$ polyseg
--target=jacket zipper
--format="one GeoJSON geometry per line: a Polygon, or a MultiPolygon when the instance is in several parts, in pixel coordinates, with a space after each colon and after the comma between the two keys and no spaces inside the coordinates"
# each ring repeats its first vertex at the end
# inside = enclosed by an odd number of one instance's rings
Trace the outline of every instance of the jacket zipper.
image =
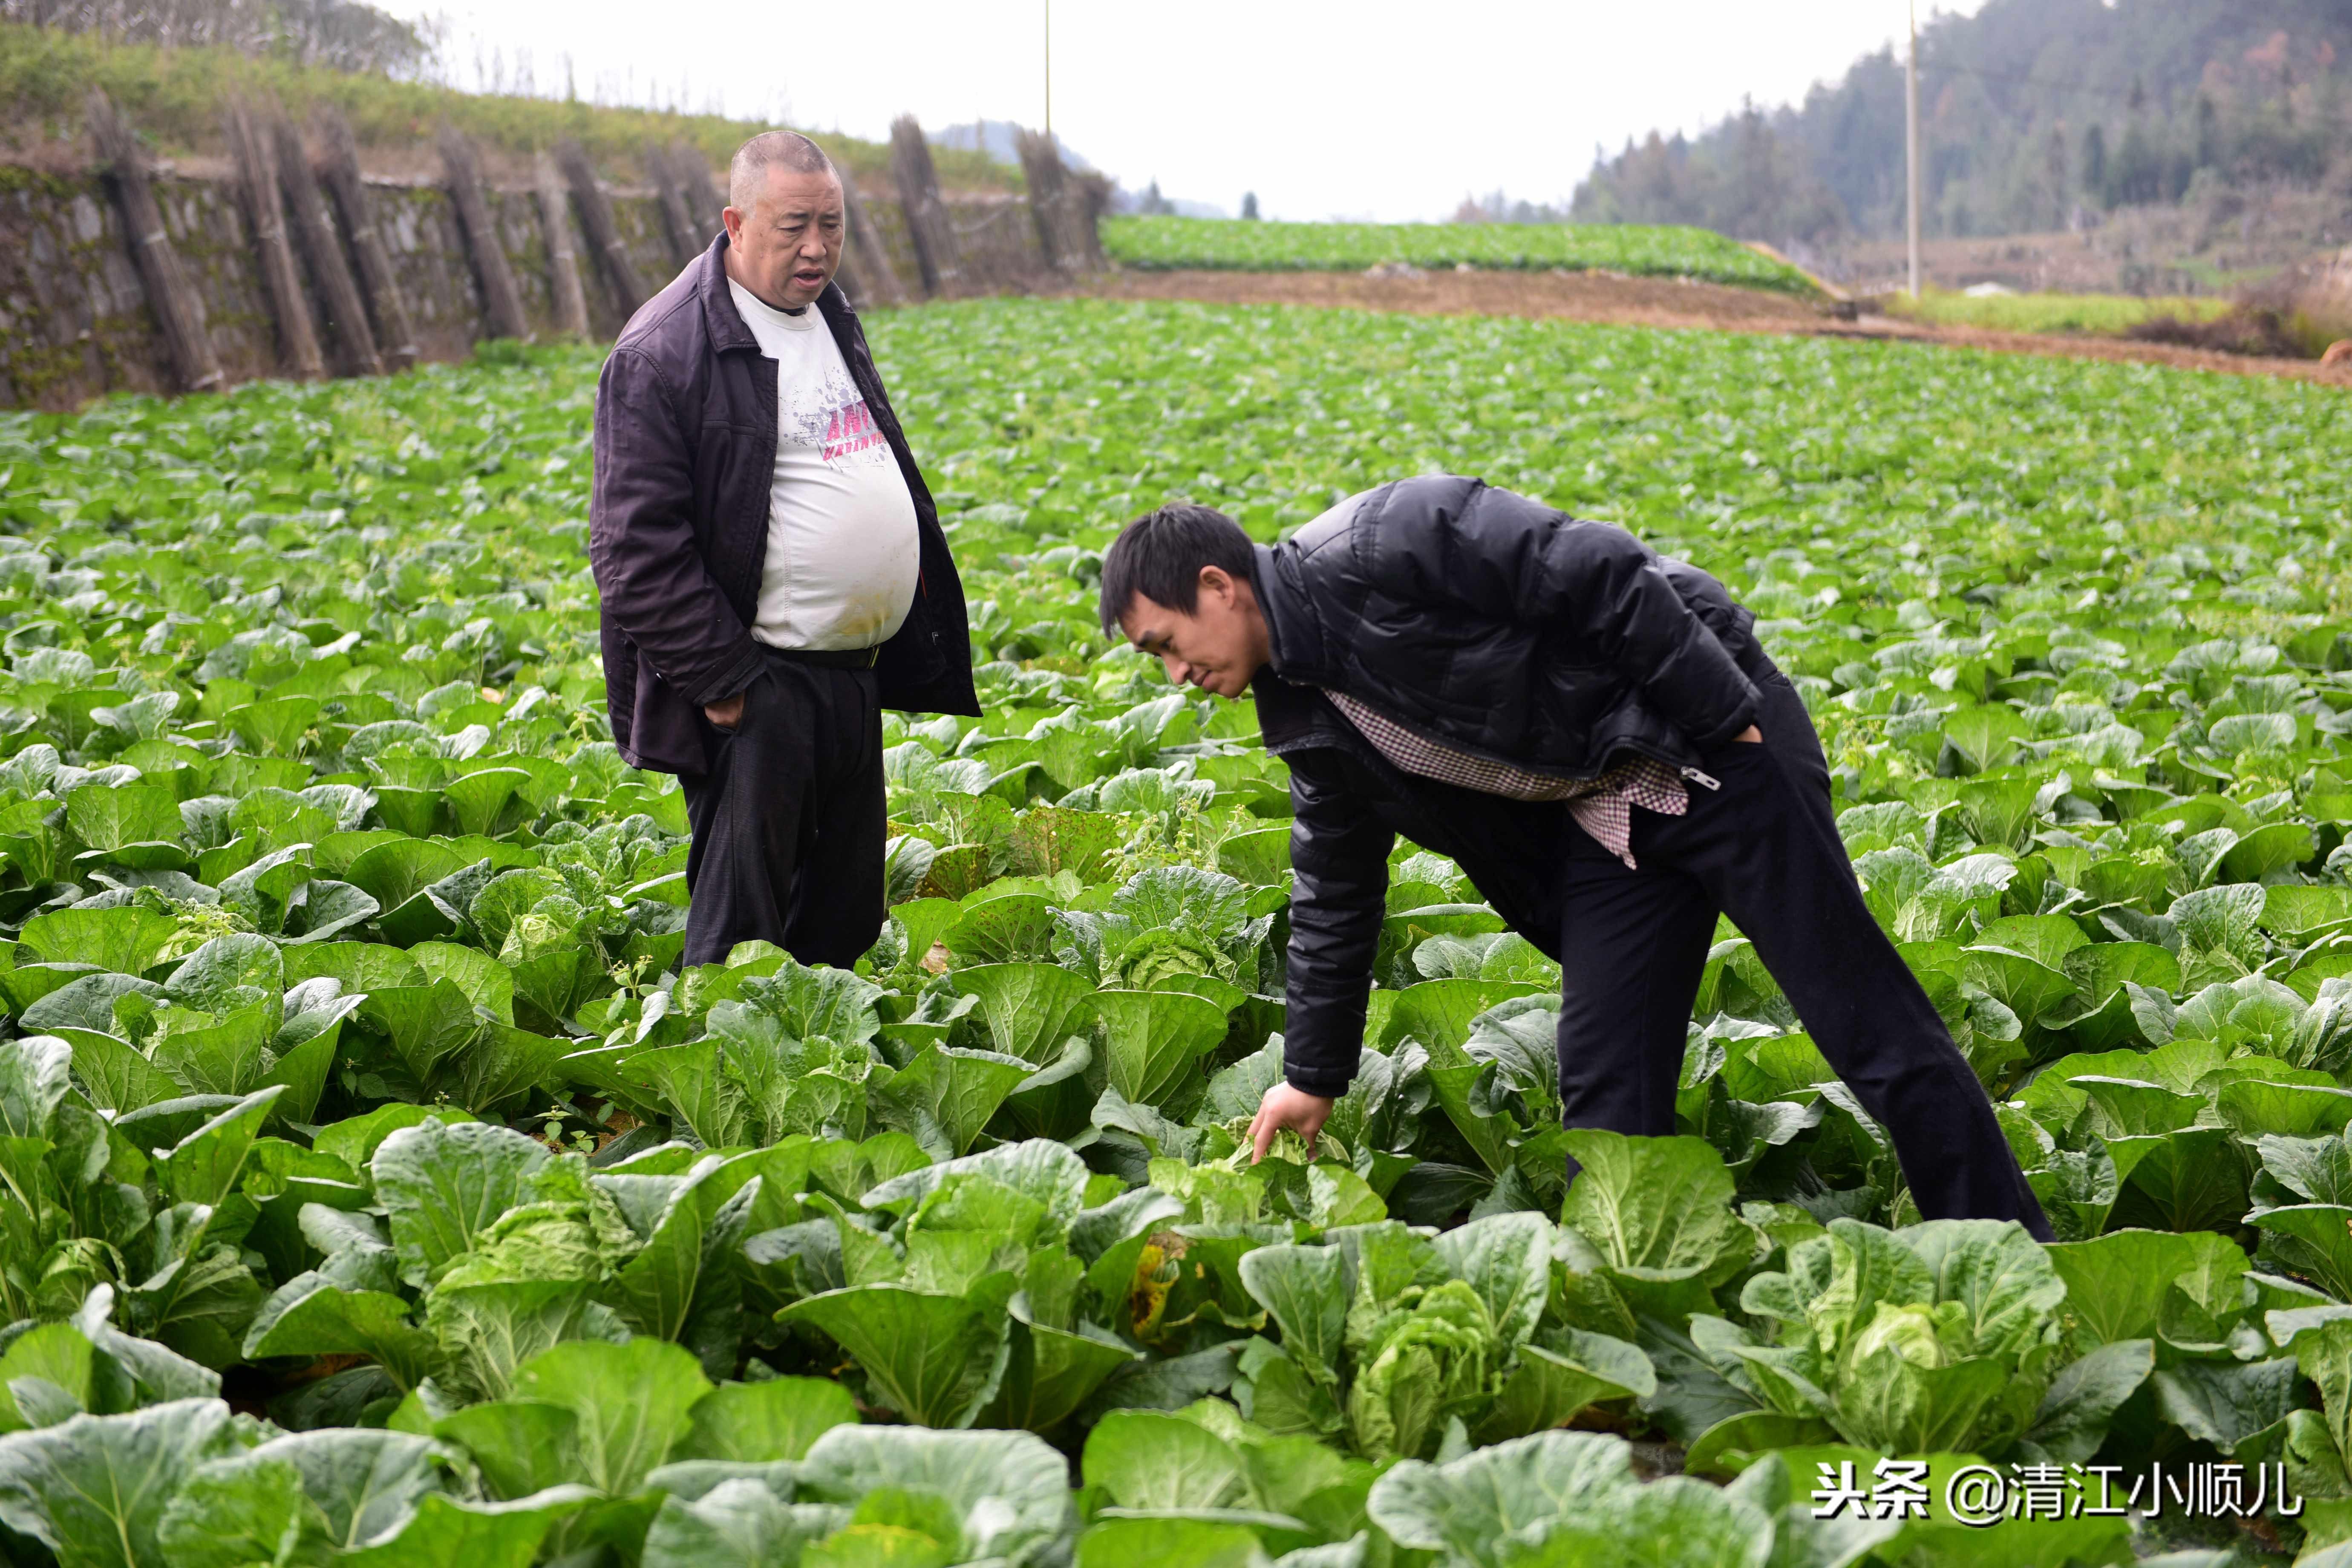
{"type": "Polygon", "coordinates": [[[1699,769],[1690,766],[1682,766],[1679,771],[1681,778],[1698,784],[1710,791],[1720,791],[1720,782],[1699,769]]]}

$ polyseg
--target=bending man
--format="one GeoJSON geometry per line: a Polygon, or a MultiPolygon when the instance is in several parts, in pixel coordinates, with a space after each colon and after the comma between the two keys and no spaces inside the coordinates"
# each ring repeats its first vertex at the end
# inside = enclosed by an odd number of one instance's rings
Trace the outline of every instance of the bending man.
{"type": "Polygon", "coordinates": [[[844,252],[844,190],[825,154],[805,137],[776,131],[751,139],[733,157],[724,232],[626,326],[603,370],[596,404],[591,555],[602,600],[603,650],[612,731],[627,763],[681,775],[691,821],[686,964],[720,962],[737,942],[759,938],[786,948],[800,961],[848,967],[875,942],[885,917],[881,707],[977,714],[961,588],[929,495],[884,391],[855,313],[833,279],[844,252]]]}
{"type": "Polygon", "coordinates": [[[1284,1080],[1265,1094],[1253,1128],[1260,1156],[1279,1128],[1313,1139],[1355,1073],[1393,844],[1398,835],[1453,858],[1507,923],[1563,965],[1558,1050],[1564,1122],[1639,1135],[1672,1135],[1686,1027],[1720,911],[1748,936],[1827,1059],[1887,1131],[1924,1216],[2019,1219],[2041,1240],[2051,1234],[1980,1087],[1930,1002],[1866,908],[1832,816],[1826,764],[1801,699],[1749,634],[1753,617],[1702,571],[1662,559],[1630,534],[1459,477],[1400,481],[1349,499],[1272,549],[1255,545],[1234,521],[1202,506],[1172,505],[1131,522],[1105,554],[1102,619],[1182,681],[1232,699],[1253,688],[1267,749],[1290,766],[1295,817],[1284,1080]]]}

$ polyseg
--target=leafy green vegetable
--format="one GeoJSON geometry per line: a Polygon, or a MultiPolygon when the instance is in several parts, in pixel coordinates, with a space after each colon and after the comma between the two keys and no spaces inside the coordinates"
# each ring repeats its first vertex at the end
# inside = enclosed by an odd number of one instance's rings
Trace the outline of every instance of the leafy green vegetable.
{"type": "MultiPolygon", "coordinates": [[[[995,1548],[997,1471],[1039,1460],[1017,1556],[1179,1556],[1376,1568],[1399,1546],[1466,1560],[2041,1558],[2005,1532],[1810,1520],[1815,1457],[1948,1444],[2000,1463],[2138,1462],[2189,1446],[2287,1464],[2315,1510],[2344,1495],[2348,1080],[2352,1061],[2352,686],[2327,489],[2347,416],[2325,387],[1875,344],[1085,300],[994,300],[886,314],[868,324],[969,586],[982,718],[885,716],[891,923],[855,971],[808,970],[763,942],[683,969],[687,816],[674,785],[626,767],[605,731],[584,530],[595,350],[546,349],[404,377],[0,418],[0,1446],[47,1454],[5,1509],[36,1541],[152,1412],[236,1387],[289,1436],[229,1422],[88,1542],[164,1539],[173,1559],[515,1563],[548,1557],[961,1562],[995,1548]],[[2063,1245],[1916,1223],[1899,1163],[1738,931],[1715,933],[1667,1140],[1559,1128],[1553,968],[1443,856],[1397,847],[1359,1072],[1310,1158],[1294,1138],[1255,1166],[1238,1134],[1280,1072],[1289,784],[1249,707],[1178,690],[1094,619],[1100,549],[1121,519],[1178,494],[1219,506],[1269,541],[1362,486],[1437,463],[1485,475],[1716,572],[1812,715],[1864,895],[1979,1075],[2063,1245]],[[1678,1441],[1728,1492],[1593,1481],[1588,1500],[1422,1546],[1366,1512],[1373,1482],[1563,1437],[1561,1423],[1678,1441]],[[1018,1426],[1089,1458],[1087,1492],[1068,1489],[1018,1426]],[[825,1447],[871,1448],[851,1480],[803,1473],[825,1447]],[[986,1432],[854,1426],[859,1406],[986,1432]],[[935,1436],[984,1475],[925,1480],[935,1436]],[[1498,370],[1463,416],[1462,365],[1498,370]]],[[[1776,263],[1692,235],[1137,223],[1108,240],[1164,259],[1582,265],[1772,281],[1776,263]]],[[[2064,1521],[2066,1552],[2113,1555],[2114,1530],[2064,1521]]]]}

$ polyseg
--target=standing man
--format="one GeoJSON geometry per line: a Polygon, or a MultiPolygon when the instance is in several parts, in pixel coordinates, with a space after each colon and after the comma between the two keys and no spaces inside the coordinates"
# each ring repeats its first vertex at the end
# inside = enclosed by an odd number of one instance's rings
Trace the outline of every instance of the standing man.
{"type": "Polygon", "coordinates": [[[733,156],[724,233],[629,321],[603,369],[596,405],[590,553],[602,600],[602,639],[611,729],[630,764],[680,775],[691,821],[686,964],[720,962],[737,942],[759,938],[786,948],[801,962],[848,967],[873,944],[886,917],[880,708],[977,714],[961,589],[932,500],[880,382],[856,315],[834,280],[845,244],[843,188],[825,153],[805,136],[775,131],[751,139],[733,156]]]}
{"type": "Polygon", "coordinates": [[[1131,522],[1106,552],[1100,586],[1103,625],[1163,662],[1171,679],[1232,699],[1253,688],[1267,748],[1289,764],[1295,812],[1284,1080],[1265,1094],[1252,1128],[1259,1157],[1284,1127],[1312,1141],[1355,1073],[1396,836],[1452,856],[1510,926],[1563,965],[1558,1052],[1564,1122],[1636,1135],[1671,1135],[1688,1021],[1720,910],[1748,935],[1830,1063],[1888,1132],[1923,1216],[2018,1219],[2040,1240],[2053,1238],[1982,1089],[1931,1004],[1865,906],[1831,811],[1827,767],[1802,702],[1749,633],[1753,617],[1702,571],[1662,559],[1623,530],[1571,517],[1472,479],[1432,476],[1350,497],[1273,549],[1255,545],[1234,521],[1204,507],[1174,504],[1131,522]]]}

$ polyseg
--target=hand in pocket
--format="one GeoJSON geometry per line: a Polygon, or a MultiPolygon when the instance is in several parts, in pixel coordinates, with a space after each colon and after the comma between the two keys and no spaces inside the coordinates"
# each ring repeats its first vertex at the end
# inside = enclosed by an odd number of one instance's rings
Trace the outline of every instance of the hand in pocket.
{"type": "Polygon", "coordinates": [[[740,726],[745,705],[744,693],[738,694],[704,706],[704,710],[707,720],[723,733],[731,733],[740,726]]]}

